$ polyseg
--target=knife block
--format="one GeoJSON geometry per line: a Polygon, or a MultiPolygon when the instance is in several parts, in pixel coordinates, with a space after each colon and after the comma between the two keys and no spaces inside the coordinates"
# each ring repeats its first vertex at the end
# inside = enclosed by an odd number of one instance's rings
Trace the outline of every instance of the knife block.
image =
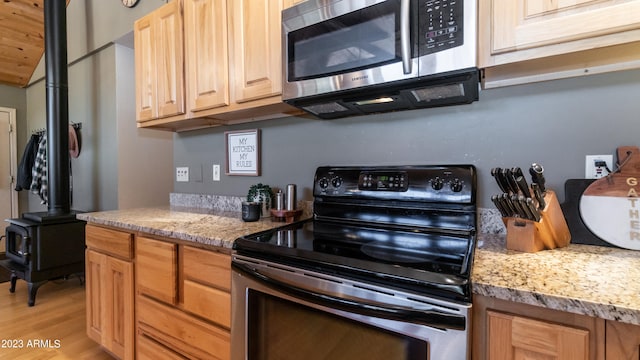
{"type": "Polygon", "coordinates": [[[561,208],[556,195],[552,190],[547,190],[544,198],[546,205],[544,209],[540,211],[541,217],[540,222],[514,217],[506,217],[502,219],[507,229],[506,244],[507,249],[517,251],[530,253],[567,246],[571,240],[571,236],[561,208]]]}

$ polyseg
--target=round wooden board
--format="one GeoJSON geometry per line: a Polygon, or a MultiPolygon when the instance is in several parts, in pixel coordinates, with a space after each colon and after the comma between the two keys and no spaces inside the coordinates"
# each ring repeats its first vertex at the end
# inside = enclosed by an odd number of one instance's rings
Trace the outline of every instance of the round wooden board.
{"type": "Polygon", "coordinates": [[[638,198],[640,174],[640,149],[636,147],[619,147],[618,152],[618,163],[621,164],[620,171],[598,180],[587,187],[581,197],[579,206],[580,214],[584,223],[589,230],[604,241],[623,248],[640,250],[640,198],[638,198]]]}

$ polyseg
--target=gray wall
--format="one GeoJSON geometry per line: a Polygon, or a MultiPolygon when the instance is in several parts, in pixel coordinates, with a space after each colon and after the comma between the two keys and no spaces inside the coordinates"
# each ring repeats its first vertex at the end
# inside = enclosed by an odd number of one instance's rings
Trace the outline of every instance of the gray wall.
{"type": "MultiPolygon", "coordinates": [[[[133,74],[134,60],[132,49],[122,50],[120,55],[116,52],[117,46],[113,42],[132,32],[135,20],[164,4],[168,0],[145,0],[132,9],[123,7],[120,1],[84,0],[71,1],[67,9],[67,25],[69,70],[69,121],[81,124],[82,149],[79,157],[72,160],[73,188],[73,209],[89,211],[117,209],[123,202],[126,207],[156,205],[160,197],[166,205],[172,187],[170,167],[172,163],[172,135],[167,133],[147,135],[136,130],[133,90],[136,86],[133,74]],[[152,178],[161,177],[167,180],[152,183],[147,189],[156,196],[139,195],[140,187],[133,189],[127,181],[130,172],[131,164],[124,164],[127,173],[123,175],[120,171],[119,153],[135,148],[135,156],[125,157],[129,161],[140,161],[159,152],[163,155],[164,163],[144,173],[152,178]],[[132,139],[121,134],[127,130],[140,137],[132,139]]],[[[31,83],[25,92],[27,115],[18,115],[18,143],[20,156],[32,131],[46,126],[46,93],[44,77],[43,60],[34,73],[31,83]]],[[[46,206],[40,204],[37,196],[23,192],[20,197],[20,211],[46,211],[46,206]]]]}
{"type": "Polygon", "coordinates": [[[189,166],[192,171],[203,168],[203,182],[174,183],[174,192],[245,196],[250,185],[261,182],[280,189],[289,183],[298,183],[299,196],[310,201],[313,175],[316,167],[322,165],[383,164],[424,164],[469,163],[478,167],[479,207],[492,207],[489,196],[500,191],[490,175],[491,167],[529,167],[532,162],[539,162],[545,166],[548,187],[555,190],[562,201],[565,179],[584,177],[584,155],[613,154],[618,146],[640,144],[640,70],[635,70],[481,91],[479,102],[460,106],[419,110],[324,121],[302,118],[286,118],[224,128],[217,128],[174,134],[174,166],[189,166]],[[225,153],[224,130],[262,128],[262,177],[224,176],[225,153]],[[223,174],[220,182],[212,182],[211,168],[213,163],[222,164],[223,174]]]}

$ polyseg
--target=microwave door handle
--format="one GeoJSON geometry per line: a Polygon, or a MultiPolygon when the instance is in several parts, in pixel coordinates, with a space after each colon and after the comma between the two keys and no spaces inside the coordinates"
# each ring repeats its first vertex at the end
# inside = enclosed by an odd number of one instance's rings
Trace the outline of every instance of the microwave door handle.
{"type": "Polygon", "coordinates": [[[403,69],[404,74],[409,74],[412,72],[411,65],[411,55],[410,50],[411,46],[410,41],[410,0],[401,0],[400,11],[400,30],[401,52],[402,59],[403,69]]]}
{"type": "Polygon", "coordinates": [[[343,298],[299,288],[275,279],[264,274],[255,269],[243,264],[231,263],[236,270],[244,273],[254,279],[273,289],[290,296],[317,304],[348,312],[355,313],[362,315],[418,324],[442,329],[457,330],[465,330],[466,324],[464,316],[448,314],[435,310],[419,310],[396,306],[389,306],[376,303],[370,303],[363,301],[357,301],[343,298]]]}

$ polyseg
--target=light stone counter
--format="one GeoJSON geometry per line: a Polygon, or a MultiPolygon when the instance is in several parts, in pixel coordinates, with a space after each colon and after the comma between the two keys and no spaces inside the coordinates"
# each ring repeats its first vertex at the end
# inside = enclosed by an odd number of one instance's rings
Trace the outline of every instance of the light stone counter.
{"type": "Polygon", "coordinates": [[[150,234],[196,243],[203,245],[230,249],[235,239],[241,236],[258,232],[286,225],[286,223],[272,221],[267,217],[255,222],[246,222],[242,221],[240,212],[234,211],[225,211],[178,207],[143,208],[124,210],[103,211],[77,214],[77,218],[91,223],[105,225],[133,231],[138,231],[150,234]]]}
{"type": "Polygon", "coordinates": [[[573,244],[563,248],[532,253],[524,253],[506,250],[504,235],[480,234],[478,241],[472,274],[473,293],[528,304],[601,318],[640,325],[640,252],[615,248],[573,244]]]}
{"type": "MultiPolygon", "coordinates": [[[[481,228],[499,233],[493,234],[483,233],[479,235],[472,274],[473,293],[477,294],[564,311],[635,324],[640,324],[640,252],[613,248],[572,244],[565,248],[529,253],[523,253],[506,250],[504,233],[500,227],[500,217],[496,226],[483,217],[481,228]]],[[[137,231],[230,250],[235,239],[241,236],[285,225],[281,222],[273,222],[267,218],[254,222],[242,222],[239,212],[187,207],[172,206],[168,207],[107,211],[78,214],[78,218],[91,223],[106,225],[133,231],[137,231]]],[[[233,209],[239,206],[239,200],[224,208],[233,209]]],[[[202,202],[202,195],[183,203],[193,204],[193,199],[202,202]]],[[[302,217],[309,217],[312,211],[307,207],[302,217]]],[[[219,203],[218,199],[205,198],[205,202],[213,201],[219,203]]]]}

